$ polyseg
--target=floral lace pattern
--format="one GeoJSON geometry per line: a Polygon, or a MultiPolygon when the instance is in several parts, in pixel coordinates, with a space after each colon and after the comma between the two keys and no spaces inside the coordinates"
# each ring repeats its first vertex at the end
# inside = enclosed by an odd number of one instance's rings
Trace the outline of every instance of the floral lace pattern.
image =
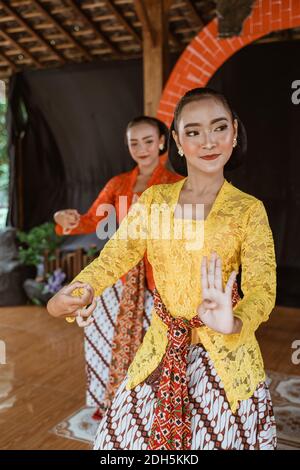
{"type": "MultiPolygon", "coordinates": [[[[141,211],[138,204],[133,205],[116,233],[106,245],[98,258],[81,272],[75,279],[92,284],[97,296],[139,262],[147,249],[147,257],[153,268],[155,284],[164,304],[174,317],[184,317],[190,320],[194,315],[201,300],[200,266],[202,257],[216,251],[222,259],[223,282],[226,283],[232,271],[242,267],[242,291],[244,296],[234,308],[235,315],[242,319],[243,325],[241,334],[223,335],[204,327],[197,330],[199,341],[206,348],[223,383],[232,411],[236,410],[239,401],[251,397],[259,382],[265,379],[262,357],[254,334],[261,322],[267,320],[275,304],[276,282],[276,266],[273,239],[266,212],[263,203],[254,197],[239,190],[225,180],[206,220],[185,220],[183,224],[186,237],[178,238],[174,237],[175,229],[182,221],[174,217],[174,210],[171,210],[171,226],[174,231],[168,239],[156,239],[149,227],[152,204],[163,204],[166,208],[175,207],[185,179],[176,183],[156,185],[146,190],[138,201],[147,210],[141,211]],[[135,227],[136,238],[127,238],[128,228],[132,223],[135,227]],[[190,235],[196,227],[194,238],[190,235]]],[[[167,328],[153,311],[152,323],[129,369],[127,387],[132,388],[146,379],[160,363],[167,345],[167,328]]],[[[159,224],[168,220],[169,213],[163,211],[159,224]]]]}

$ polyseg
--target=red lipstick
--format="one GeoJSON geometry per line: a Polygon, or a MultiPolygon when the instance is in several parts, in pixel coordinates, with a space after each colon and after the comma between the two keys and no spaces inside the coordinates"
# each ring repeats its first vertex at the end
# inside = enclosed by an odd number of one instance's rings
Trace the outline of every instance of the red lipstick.
{"type": "Polygon", "coordinates": [[[202,159],[209,160],[213,160],[217,158],[220,154],[214,154],[210,155],[206,155],[201,157],[202,159]]]}

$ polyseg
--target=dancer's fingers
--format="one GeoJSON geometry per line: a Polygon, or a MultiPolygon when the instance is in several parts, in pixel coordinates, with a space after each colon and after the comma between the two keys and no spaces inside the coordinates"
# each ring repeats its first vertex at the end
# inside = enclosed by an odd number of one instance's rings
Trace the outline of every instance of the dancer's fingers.
{"type": "Polygon", "coordinates": [[[208,269],[208,287],[210,288],[214,288],[215,286],[215,267],[216,257],[215,253],[212,253],[210,259],[208,269]]]}
{"type": "Polygon", "coordinates": [[[208,287],[207,270],[207,257],[205,256],[203,256],[201,264],[201,282],[202,292],[204,292],[208,287]]]}
{"type": "Polygon", "coordinates": [[[211,310],[217,307],[217,303],[215,301],[207,299],[204,299],[203,303],[202,301],[203,307],[206,310],[211,310]]]}
{"type": "Polygon", "coordinates": [[[198,315],[199,315],[201,320],[202,320],[204,316],[210,313],[213,309],[217,307],[217,303],[215,301],[211,301],[207,299],[205,299],[199,306],[197,310],[198,315]]]}
{"type": "Polygon", "coordinates": [[[64,226],[63,230],[66,231],[71,231],[79,225],[79,221],[77,220],[71,219],[73,220],[68,220],[64,225],[64,226]]]}
{"type": "Polygon", "coordinates": [[[94,291],[90,288],[86,287],[84,290],[84,292],[81,298],[85,303],[85,305],[87,305],[91,303],[94,299],[94,291]]]}
{"type": "Polygon", "coordinates": [[[76,217],[70,217],[70,218],[67,223],[69,225],[65,228],[69,229],[67,228],[74,228],[72,227],[77,226],[79,221],[76,219],[74,218],[76,217]]]}
{"type": "Polygon", "coordinates": [[[77,310],[77,312],[76,321],[79,327],[84,327],[89,326],[92,322],[93,324],[94,319],[92,316],[93,311],[95,310],[96,306],[97,305],[95,300],[93,300],[92,304],[85,308],[77,310]]]}
{"type": "Polygon", "coordinates": [[[220,257],[218,256],[217,255],[215,266],[215,288],[219,290],[220,291],[222,291],[222,286],[223,288],[222,281],[222,262],[220,257]]]}
{"type": "Polygon", "coordinates": [[[84,317],[82,318],[86,318],[88,317],[92,314],[96,307],[96,305],[97,305],[95,300],[93,300],[93,301],[88,307],[81,309],[80,310],[80,316],[84,317]]]}
{"type": "Polygon", "coordinates": [[[78,315],[76,318],[77,325],[80,327],[86,327],[93,323],[94,319],[95,318],[91,317],[85,320],[81,317],[83,316],[78,315]]]}
{"type": "Polygon", "coordinates": [[[80,306],[84,306],[91,303],[93,301],[94,295],[94,291],[92,287],[88,284],[84,284],[78,281],[77,281],[73,283],[64,288],[63,294],[70,295],[72,294],[74,290],[78,289],[82,289],[83,292],[81,296],[76,296],[72,297],[72,305],[80,307],[80,306]]]}
{"type": "Polygon", "coordinates": [[[237,273],[234,271],[233,271],[230,276],[227,282],[225,289],[225,293],[231,296],[232,294],[233,286],[236,279],[237,273]]]}
{"type": "Polygon", "coordinates": [[[75,209],[68,209],[64,211],[67,216],[77,216],[75,215],[79,214],[77,210],[75,209]]]}
{"type": "Polygon", "coordinates": [[[62,292],[67,295],[71,294],[75,289],[81,288],[85,288],[89,285],[88,284],[80,282],[81,281],[76,281],[66,286],[62,289],[62,292]]]}
{"type": "Polygon", "coordinates": [[[132,198],[132,204],[135,204],[139,199],[139,198],[138,194],[135,193],[132,198]]]}
{"type": "Polygon", "coordinates": [[[79,217],[80,219],[80,213],[76,210],[78,209],[73,209],[71,213],[71,215],[77,219],[79,217]]]}

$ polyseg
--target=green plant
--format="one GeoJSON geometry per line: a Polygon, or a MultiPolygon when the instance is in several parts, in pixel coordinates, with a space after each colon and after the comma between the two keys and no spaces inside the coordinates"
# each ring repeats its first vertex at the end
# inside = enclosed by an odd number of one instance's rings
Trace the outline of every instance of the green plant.
{"type": "Polygon", "coordinates": [[[91,245],[87,251],[87,256],[91,258],[96,257],[99,253],[99,248],[96,247],[98,246],[92,245],[91,245]]]}
{"type": "Polygon", "coordinates": [[[62,237],[57,236],[54,230],[54,224],[49,222],[36,227],[35,227],[28,232],[17,231],[17,237],[22,245],[19,248],[19,260],[25,265],[33,265],[38,266],[42,261],[45,251],[48,251],[49,255],[49,259],[53,259],[55,251],[60,245],[63,242],[62,237]]]}

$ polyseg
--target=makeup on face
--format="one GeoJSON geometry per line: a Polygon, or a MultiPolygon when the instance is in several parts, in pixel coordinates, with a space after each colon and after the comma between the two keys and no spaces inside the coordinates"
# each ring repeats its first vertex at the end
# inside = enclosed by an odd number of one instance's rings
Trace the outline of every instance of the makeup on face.
{"type": "Polygon", "coordinates": [[[159,157],[159,149],[160,139],[158,131],[155,127],[147,123],[141,123],[134,126],[127,131],[128,146],[131,155],[134,160],[139,164],[147,165],[151,165],[157,161],[159,157]]]}
{"type": "Polygon", "coordinates": [[[178,140],[182,148],[188,164],[206,165],[211,162],[221,167],[225,165],[232,152],[232,144],[235,130],[233,125],[231,116],[221,103],[213,99],[208,98],[188,103],[182,110],[178,123],[178,140]]]}

